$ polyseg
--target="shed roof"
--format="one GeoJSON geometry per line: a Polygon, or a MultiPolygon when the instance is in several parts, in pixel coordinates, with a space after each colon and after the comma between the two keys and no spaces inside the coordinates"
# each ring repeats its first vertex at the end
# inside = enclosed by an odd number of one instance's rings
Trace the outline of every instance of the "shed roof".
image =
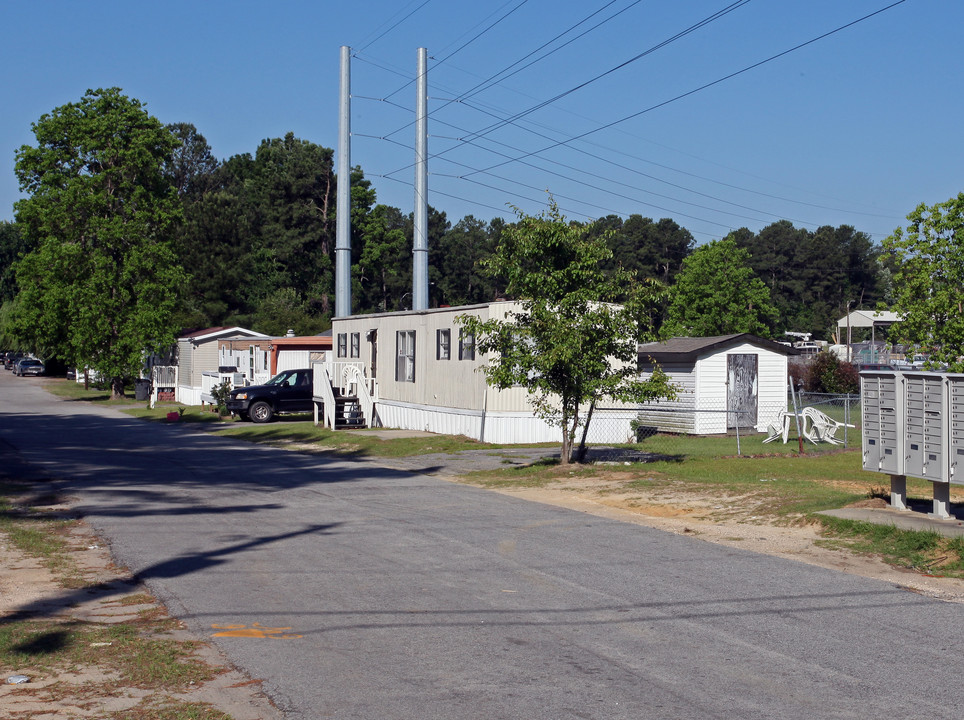
{"type": "Polygon", "coordinates": [[[849,326],[852,328],[888,326],[901,321],[905,318],[900,313],[889,311],[855,310],[837,321],[837,328],[845,328],[849,326]]]}
{"type": "Polygon", "coordinates": [[[645,343],[638,346],[639,357],[644,361],[650,358],[657,362],[683,362],[694,361],[701,356],[722,350],[740,344],[752,344],[761,348],[786,355],[798,355],[799,351],[791,347],[747,333],[720,336],[704,337],[678,337],[662,342],[645,343]]]}
{"type": "Polygon", "coordinates": [[[178,337],[179,340],[190,340],[197,342],[228,337],[239,336],[252,337],[262,339],[269,339],[270,336],[238,326],[219,326],[195,330],[184,333],[178,337]]]}

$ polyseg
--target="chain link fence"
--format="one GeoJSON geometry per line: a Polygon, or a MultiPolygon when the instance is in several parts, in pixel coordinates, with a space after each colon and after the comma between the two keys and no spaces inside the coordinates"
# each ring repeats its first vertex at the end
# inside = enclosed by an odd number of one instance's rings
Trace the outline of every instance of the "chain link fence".
{"type": "MultiPolygon", "coordinates": [[[[700,407],[684,407],[677,403],[630,408],[603,407],[594,409],[586,442],[588,448],[587,459],[592,461],[639,462],[701,456],[797,454],[801,448],[809,455],[860,446],[860,395],[836,395],[800,392],[783,403],[759,403],[755,411],[736,411],[726,409],[724,400],[716,404],[703,402],[700,407]],[[814,433],[808,431],[816,413],[809,413],[811,424],[807,424],[807,407],[831,419],[835,425],[831,441],[814,441],[814,433]]],[[[580,442],[582,436],[577,434],[576,443],[580,442]]]]}

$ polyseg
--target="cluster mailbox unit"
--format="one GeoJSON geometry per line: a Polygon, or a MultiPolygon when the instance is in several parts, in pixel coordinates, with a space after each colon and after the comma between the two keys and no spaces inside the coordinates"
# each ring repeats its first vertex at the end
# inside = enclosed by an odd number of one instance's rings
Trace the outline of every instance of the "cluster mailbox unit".
{"type": "Polygon", "coordinates": [[[906,477],[910,476],[932,481],[934,490],[933,511],[931,515],[940,518],[949,518],[950,483],[964,484],[964,430],[964,375],[928,372],[864,371],[861,375],[861,396],[863,419],[863,470],[888,474],[891,478],[891,503],[894,508],[906,510],[906,477]]]}

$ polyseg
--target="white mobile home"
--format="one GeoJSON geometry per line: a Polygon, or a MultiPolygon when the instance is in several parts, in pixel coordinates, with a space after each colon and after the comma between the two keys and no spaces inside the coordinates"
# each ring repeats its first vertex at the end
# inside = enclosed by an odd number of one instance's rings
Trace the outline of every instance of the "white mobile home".
{"type": "MultiPolygon", "coordinates": [[[[474,338],[466,337],[456,319],[460,315],[473,315],[483,319],[502,318],[518,304],[511,302],[495,302],[479,305],[335,318],[333,322],[333,363],[336,368],[341,363],[353,364],[362,369],[365,377],[377,387],[376,410],[381,424],[386,427],[423,430],[447,434],[459,434],[493,443],[558,442],[561,430],[534,416],[526,390],[522,387],[500,390],[489,387],[480,369],[485,361],[475,350],[474,338]]],[[[590,426],[590,441],[612,440],[608,433],[605,438],[594,438],[593,426],[612,432],[601,424],[590,426]]],[[[625,419],[626,432],[635,413],[628,412],[625,419]]]]}
{"type": "Polygon", "coordinates": [[[694,434],[721,434],[734,429],[765,432],[768,425],[777,422],[787,407],[788,381],[788,356],[798,352],[785,345],[745,333],[732,335],[697,338],[674,338],[664,342],[642,344],[639,348],[640,370],[645,375],[652,372],[654,362],[660,367],[680,390],[677,400],[644,406],[639,414],[640,422],[658,431],[694,434]]]}
{"type": "Polygon", "coordinates": [[[240,327],[213,327],[187,333],[178,338],[177,345],[178,384],[176,391],[176,402],[191,405],[201,405],[204,373],[218,373],[222,358],[219,352],[219,341],[226,338],[244,338],[250,341],[270,341],[270,336],[240,327]]]}

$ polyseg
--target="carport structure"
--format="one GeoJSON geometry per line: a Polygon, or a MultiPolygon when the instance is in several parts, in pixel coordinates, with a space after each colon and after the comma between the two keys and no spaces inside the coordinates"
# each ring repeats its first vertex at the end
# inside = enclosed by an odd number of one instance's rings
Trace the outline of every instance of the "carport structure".
{"type": "Polygon", "coordinates": [[[837,321],[838,338],[844,336],[844,330],[846,330],[847,359],[849,363],[853,360],[851,349],[853,328],[872,328],[872,343],[875,343],[875,333],[876,327],[888,327],[902,320],[903,316],[895,312],[887,311],[855,310],[837,321]]]}

